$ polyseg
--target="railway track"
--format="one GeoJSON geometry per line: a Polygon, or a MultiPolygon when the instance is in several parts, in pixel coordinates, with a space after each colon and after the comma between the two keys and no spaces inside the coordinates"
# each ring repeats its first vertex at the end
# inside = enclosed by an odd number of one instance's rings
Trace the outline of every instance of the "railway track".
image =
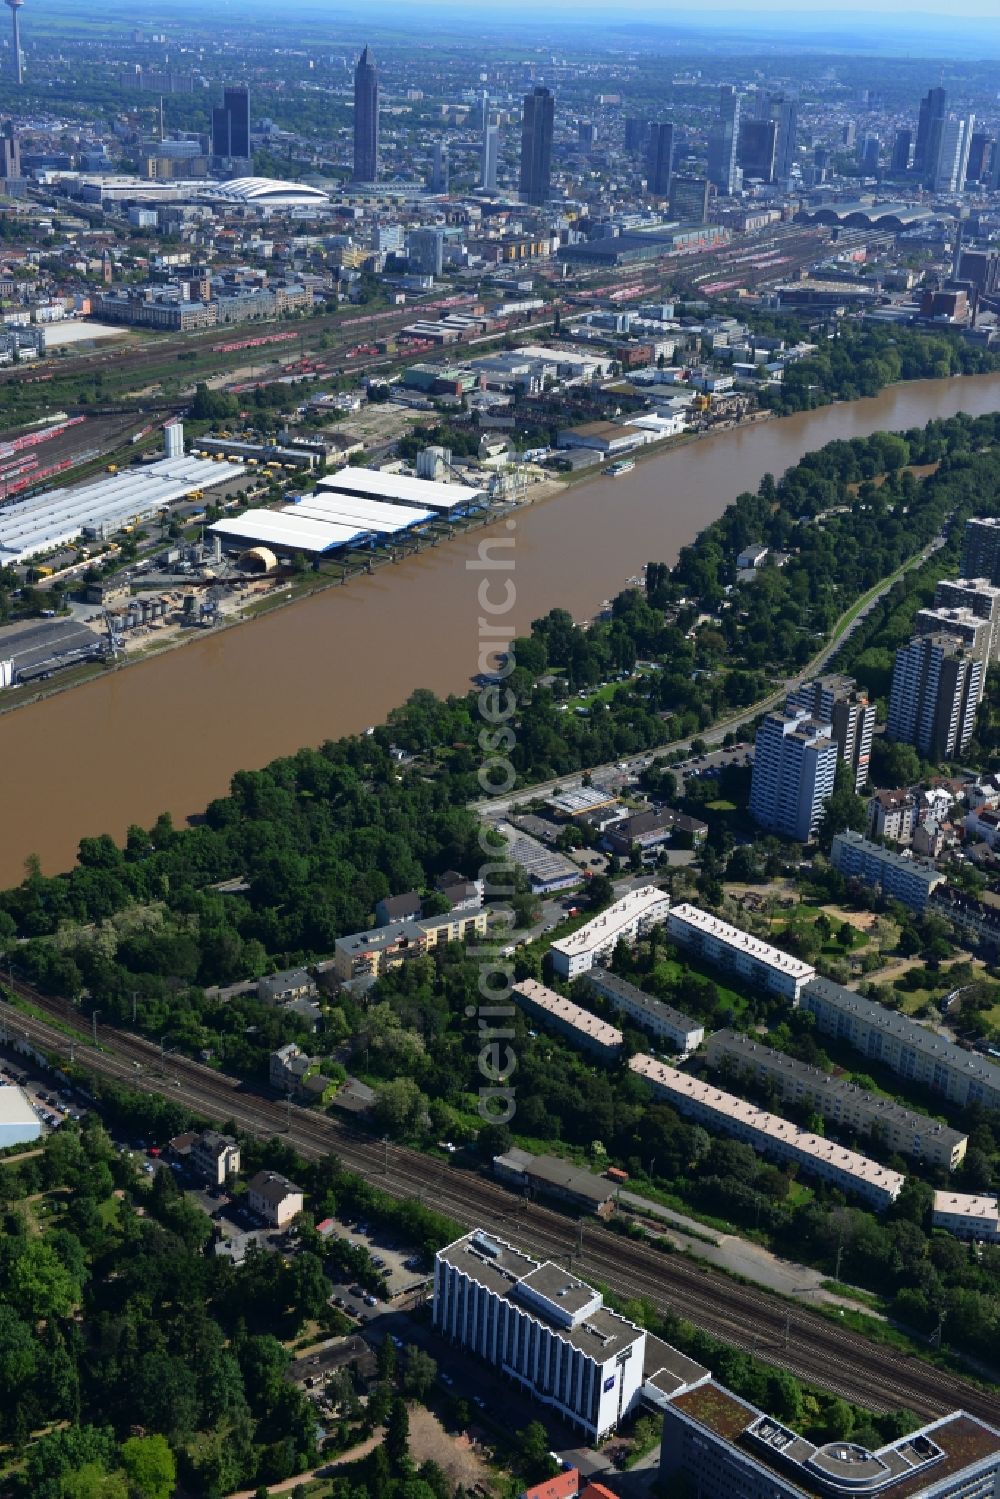
{"type": "Polygon", "coordinates": [[[1000,1425],[1000,1397],[953,1374],[891,1349],[759,1288],[742,1285],[683,1256],[627,1240],[591,1220],[581,1226],[466,1169],[435,1161],[407,1148],[376,1140],[334,1120],[253,1092],[235,1080],[187,1058],[169,1053],[134,1033],[100,1028],[95,1050],[84,1019],[70,1006],[16,980],[13,987],[49,1018],[38,1020],[8,1005],[0,1005],[0,1023],[9,1034],[21,1034],[47,1051],[70,1052],[96,1074],[176,1101],[216,1123],[232,1119],[241,1130],[258,1137],[281,1134],[308,1160],[332,1154],[391,1196],[414,1199],[468,1227],[484,1224],[539,1256],[567,1261],[575,1272],[607,1287],[620,1297],[650,1300],[660,1311],[679,1316],[726,1343],[753,1354],[817,1386],[872,1409],[908,1408],[921,1417],[932,1417],[960,1407],[1000,1425]]]}

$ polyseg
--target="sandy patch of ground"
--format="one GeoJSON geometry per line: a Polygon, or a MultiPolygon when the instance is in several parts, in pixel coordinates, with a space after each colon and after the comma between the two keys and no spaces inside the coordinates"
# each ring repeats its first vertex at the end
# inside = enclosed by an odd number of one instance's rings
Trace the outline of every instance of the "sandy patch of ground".
{"type": "Polygon", "coordinates": [[[436,1416],[423,1406],[411,1406],[409,1412],[409,1442],[411,1455],[416,1465],[431,1459],[439,1464],[446,1474],[452,1486],[460,1486],[468,1492],[477,1484],[489,1484],[491,1477],[490,1469],[466,1433],[454,1436],[446,1431],[436,1416]]]}

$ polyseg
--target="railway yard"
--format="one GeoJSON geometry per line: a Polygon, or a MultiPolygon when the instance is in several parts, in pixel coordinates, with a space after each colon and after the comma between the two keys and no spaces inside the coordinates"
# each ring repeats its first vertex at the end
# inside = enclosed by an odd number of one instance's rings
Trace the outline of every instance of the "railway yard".
{"type": "Polygon", "coordinates": [[[176,1101],[207,1121],[233,1121],[240,1129],[258,1137],[281,1136],[307,1159],[332,1154],[391,1196],[413,1197],[467,1227],[485,1223],[542,1257],[567,1261],[573,1270],[625,1298],[643,1298],[712,1335],[820,1387],[875,1410],[905,1408],[926,1419],[960,1407],[994,1424],[1000,1420],[1000,1398],[951,1372],[878,1344],[809,1310],[720,1275],[679,1254],[666,1255],[653,1245],[632,1242],[589,1220],[583,1225],[520,1197],[470,1171],[373,1138],[336,1121],[249,1090],[233,1079],[174,1053],[163,1056],[158,1046],[134,1034],[97,1026],[97,1047],[87,1021],[70,1005],[15,981],[14,988],[45,1020],[5,1003],[0,1014],[0,1039],[16,1044],[20,1039],[50,1056],[55,1054],[108,1079],[176,1101]]]}

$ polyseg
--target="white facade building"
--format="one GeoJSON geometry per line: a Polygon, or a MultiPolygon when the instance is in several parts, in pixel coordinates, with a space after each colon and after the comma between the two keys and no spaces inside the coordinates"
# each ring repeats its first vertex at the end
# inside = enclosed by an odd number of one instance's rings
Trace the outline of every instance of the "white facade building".
{"type": "Polygon", "coordinates": [[[33,1143],[41,1137],[41,1125],[27,1097],[18,1086],[0,1086],[0,1148],[15,1145],[33,1143]]]}
{"type": "Polygon", "coordinates": [[[597,1016],[533,979],[526,979],[511,986],[510,994],[525,1012],[552,1029],[566,1036],[575,1044],[602,1055],[605,1060],[614,1060],[620,1051],[623,1039],[621,1031],[597,1016]]]}
{"type": "Polygon", "coordinates": [[[433,1324],[442,1335],[488,1362],[595,1441],[616,1428],[637,1403],[642,1388],[646,1332],[604,1306],[601,1294],[553,1262],[541,1262],[479,1229],[437,1252],[434,1275],[433,1324]]]}
{"type": "Polygon", "coordinates": [[[587,972],[598,962],[610,956],[619,940],[634,941],[653,926],[666,920],[670,908],[669,897],[655,885],[649,885],[631,891],[569,936],[551,943],[554,972],[562,977],[573,978],[587,972]]]}
{"type": "Polygon", "coordinates": [[[641,1054],[631,1058],[630,1068],[647,1082],[657,1096],[666,1100],[680,1113],[708,1127],[734,1137],[750,1145],[758,1153],[783,1162],[794,1162],[805,1172],[866,1202],[878,1212],[892,1204],[904,1184],[905,1177],[858,1153],[808,1131],[693,1076],[641,1054]]]}
{"type": "Polygon", "coordinates": [[[986,1109],[1000,1109],[1000,1068],[971,1052],[967,1052],[938,1033],[914,1021],[825,978],[815,977],[801,989],[800,1007],[815,1016],[818,1030],[844,1040],[865,1056],[879,1062],[901,1076],[928,1087],[959,1106],[980,1102],[986,1109]]]}
{"type": "Polygon", "coordinates": [[[667,922],[668,936],[677,943],[697,953],[709,963],[736,974],[757,986],[781,995],[797,1004],[802,987],[816,975],[812,966],[692,905],[685,903],[671,909],[667,922]]]}
{"type": "Polygon", "coordinates": [[[944,1229],[960,1238],[982,1242],[1000,1243],[1000,1209],[996,1198],[955,1192],[949,1189],[935,1190],[933,1203],[932,1226],[944,1229]]]}
{"type": "Polygon", "coordinates": [[[704,1026],[693,1019],[653,996],[649,995],[628,981],[601,967],[593,967],[587,976],[587,983],[598,994],[609,1001],[617,1011],[683,1054],[693,1051],[704,1041],[704,1026]]]}
{"type": "Polygon", "coordinates": [[[751,814],[762,827],[802,842],[808,842],[818,830],[825,801],[833,794],[839,750],[830,725],[813,719],[804,709],[796,707],[792,712],[775,712],[767,715],[756,736],[749,808],[751,814]]]}

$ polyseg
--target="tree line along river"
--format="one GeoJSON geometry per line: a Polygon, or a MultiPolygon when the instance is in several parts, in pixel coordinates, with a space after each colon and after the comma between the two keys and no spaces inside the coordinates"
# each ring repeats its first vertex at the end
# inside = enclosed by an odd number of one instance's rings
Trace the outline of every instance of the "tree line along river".
{"type": "Polygon", "coordinates": [[[512,533],[503,520],[244,624],[200,637],[181,648],[0,716],[0,763],[6,790],[0,833],[0,883],[18,882],[28,855],[37,853],[47,873],[70,866],[81,837],[108,831],[120,840],[131,823],[148,826],[166,809],[180,822],[226,791],[232,773],[380,721],[417,686],[443,693],[465,690],[478,668],[481,573],[465,568],[489,535],[512,534],[516,603],[504,620],[519,635],[551,607],[565,607],[577,620],[590,616],[648,561],[668,562],[742,490],[754,489],[766,471],[778,476],[808,452],[832,440],[913,427],[963,411],[975,416],[1000,408],[1000,372],[987,375],[897,384],[875,398],[832,406],[710,436],[649,459],[618,480],[600,476],[516,512],[512,533]]]}

